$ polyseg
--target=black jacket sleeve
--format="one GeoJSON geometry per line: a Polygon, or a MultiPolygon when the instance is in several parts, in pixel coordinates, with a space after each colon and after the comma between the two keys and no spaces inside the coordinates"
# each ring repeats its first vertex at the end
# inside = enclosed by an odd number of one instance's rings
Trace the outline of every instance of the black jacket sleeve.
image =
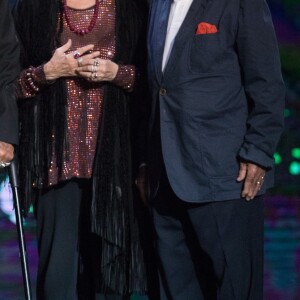
{"type": "Polygon", "coordinates": [[[16,101],[16,80],[19,75],[20,70],[19,67],[19,47],[12,18],[7,0],[0,0],[0,140],[12,144],[18,144],[18,113],[16,101]]]}

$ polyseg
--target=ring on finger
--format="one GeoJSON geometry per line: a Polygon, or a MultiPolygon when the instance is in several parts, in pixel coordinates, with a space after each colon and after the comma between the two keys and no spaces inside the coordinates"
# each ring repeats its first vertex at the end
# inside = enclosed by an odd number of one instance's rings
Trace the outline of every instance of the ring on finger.
{"type": "Polygon", "coordinates": [[[98,76],[97,73],[98,72],[91,73],[93,74],[93,80],[96,80],[98,76]]]}
{"type": "Polygon", "coordinates": [[[6,167],[6,163],[2,161],[0,161],[0,168],[5,168],[6,167]]]}
{"type": "Polygon", "coordinates": [[[262,184],[264,180],[264,176],[260,176],[262,177],[255,183],[258,185],[262,185],[262,184]]]}
{"type": "Polygon", "coordinates": [[[74,51],[73,54],[74,59],[78,59],[81,55],[78,51],[74,51]]]}
{"type": "Polygon", "coordinates": [[[78,67],[81,67],[82,61],[83,63],[83,59],[84,58],[80,57],[76,59],[77,61],[78,67]]]}
{"type": "Polygon", "coordinates": [[[95,71],[96,73],[98,69],[97,66],[93,65],[92,65],[92,70],[93,74],[95,71]]]}
{"type": "Polygon", "coordinates": [[[99,64],[100,63],[98,58],[96,58],[93,63],[94,66],[98,66],[99,64]]]}

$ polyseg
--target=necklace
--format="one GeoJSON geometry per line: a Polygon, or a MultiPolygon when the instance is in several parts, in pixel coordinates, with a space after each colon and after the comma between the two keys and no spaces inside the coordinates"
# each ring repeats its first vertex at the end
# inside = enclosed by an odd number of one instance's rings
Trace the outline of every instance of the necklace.
{"type": "Polygon", "coordinates": [[[70,30],[76,34],[80,35],[84,36],[83,35],[87,34],[92,31],[96,24],[100,4],[100,0],[96,0],[96,3],[95,3],[93,16],[88,27],[84,29],[78,28],[78,26],[71,24],[70,17],[68,13],[68,9],[67,5],[66,0],[64,0],[63,5],[63,9],[66,21],[67,24],[70,30]]]}

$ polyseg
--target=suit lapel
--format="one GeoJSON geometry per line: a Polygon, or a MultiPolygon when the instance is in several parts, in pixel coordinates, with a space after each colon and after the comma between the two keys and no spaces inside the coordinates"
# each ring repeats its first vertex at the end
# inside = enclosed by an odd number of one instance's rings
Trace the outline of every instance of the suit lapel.
{"type": "Polygon", "coordinates": [[[170,56],[165,68],[164,73],[164,78],[171,74],[173,69],[176,65],[176,60],[177,62],[180,55],[182,50],[185,46],[189,36],[196,30],[197,23],[201,17],[204,13],[207,4],[211,0],[194,0],[175,38],[172,50],[171,51],[170,56]]]}

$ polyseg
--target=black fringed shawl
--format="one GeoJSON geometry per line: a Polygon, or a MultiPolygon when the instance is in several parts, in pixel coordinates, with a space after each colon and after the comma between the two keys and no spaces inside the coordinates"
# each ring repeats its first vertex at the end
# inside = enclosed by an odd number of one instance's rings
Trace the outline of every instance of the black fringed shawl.
{"type": "MultiPolygon", "coordinates": [[[[121,294],[126,294],[134,291],[145,292],[146,286],[144,269],[132,203],[131,154],[130,148],[129,115],[128,103],[130,95],[114,85],[107,84],[103,101],[103,109],[93,171],[92,230],[102,237],[102,249],[101,268],[102,286],[121,294]]],[[[22,190],[28,206],[32,199],[32,184],[40,188],[47,179],[48,170],[53,149],[51,142],[53,131],[55,135],[55,150],[58,167],[62,166],[63,151],[68,151],[68,141],[66,137],[66,89],[64,79],[59,79],[53,85],[46,87],[35,99],[20,100],[21,129],[20,162],[20,176],[22,183],[22,190]]],[[[16,12],[16,26],[23,46],[22,57],[23,68],[40,65],[50,59],[58,43],[60,33],[57,29],[57,16],[62,7],[60,1],[48,0],[22,0],[16,12]]],[[[136,0],[116,0],[116,54],[114,58],[115,62],[125,64],[135,64],[140,41],[143,27],[141,21],[143,16],[137,9],[136,0]]]]}

